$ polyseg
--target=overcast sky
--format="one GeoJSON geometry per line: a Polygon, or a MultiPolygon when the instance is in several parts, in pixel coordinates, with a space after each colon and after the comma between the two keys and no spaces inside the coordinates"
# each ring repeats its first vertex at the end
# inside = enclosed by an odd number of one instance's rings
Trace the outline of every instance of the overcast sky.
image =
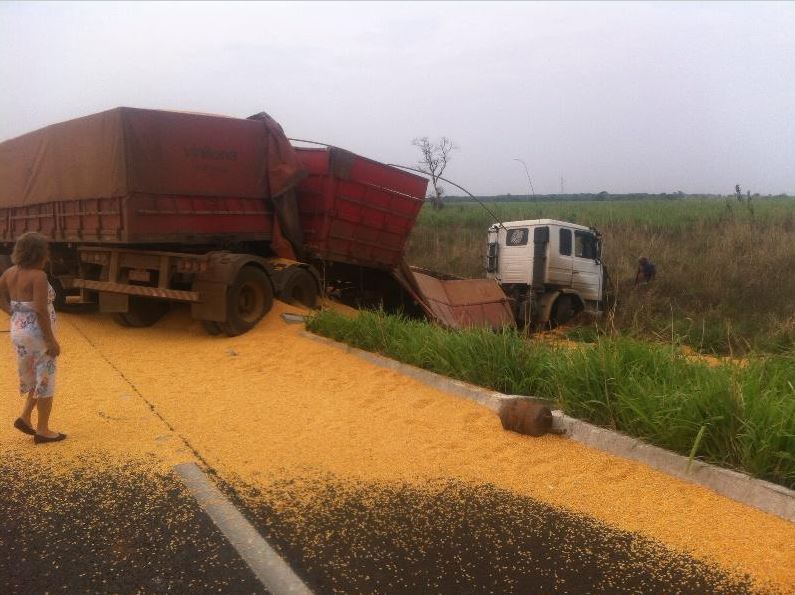
{"type": "Polygon", "coordinates": [[[731,192],[737,182],[754,192],[795,194],[795,3],[475,3],[129,3],[0,3],[0,141],[46,125],[122,105],[207,112],[243,117],[265,110],[281,123],[289,136],[324,141],[379,160],[410,165],[417,161],[413,137],[447,135],[458,145],[447,175],[477,194],[527,193],[527,177],[518,159],[525,160],[537,193],[558,193],[562,175],[566,192],[731,192]]]}

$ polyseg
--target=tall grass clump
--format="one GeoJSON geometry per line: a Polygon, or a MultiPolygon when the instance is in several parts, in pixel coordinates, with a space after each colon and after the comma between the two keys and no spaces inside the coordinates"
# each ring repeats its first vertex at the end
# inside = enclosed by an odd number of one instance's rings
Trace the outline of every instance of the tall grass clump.
{"type": "Polygon", "coordinates": [[[313,332],[454,378],[511,394],[533,395],[553,401],[569,415],[628,434],[664,448],[795,488],[795,355],[749,360],[744,367],[729,363],[714,366],[687,358],[676,346],[643,343],[627,337],[600,337],[595,343],[574,348],[532,341],[511,328],[498,332],[475,329],[456,332],[423,322],[377,312],[365,312],[352,319],[325,310],[309,319],[308,328],[313,332]]]}

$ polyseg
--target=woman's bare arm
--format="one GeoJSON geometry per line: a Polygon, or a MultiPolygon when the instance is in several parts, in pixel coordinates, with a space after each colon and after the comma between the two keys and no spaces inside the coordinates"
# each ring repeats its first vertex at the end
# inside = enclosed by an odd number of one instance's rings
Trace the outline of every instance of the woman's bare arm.
{"type": "Polygon", "coordinates": [[[0,277],[0,310],[4,311],[7,314],[11,315],[10,306],[10,299],[7,280],[7,270],[0,277]]]}
{"type": "Polygon", "coordinates": [[[33,283],[33,294],[34,307],[37,314],[39,326],[42,330],[47,348],[47,353],[54,357],[58,356],[60,352],[60,346],[56,340],[53,332],[49,313],[48,302],[48,287],[47,274],[43,271],[37,271],[33,283]]]}

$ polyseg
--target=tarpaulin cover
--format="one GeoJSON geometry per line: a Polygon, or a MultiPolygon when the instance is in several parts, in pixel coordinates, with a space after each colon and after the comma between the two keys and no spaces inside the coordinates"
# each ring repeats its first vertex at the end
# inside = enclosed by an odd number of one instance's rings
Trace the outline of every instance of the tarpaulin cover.
{"type": "Polygon", "coordinates": [[[278,124],[264,113],[253,119],[240,119],[209,115],[128,108],[116,109],[61,123],[0,143],[0,207],[14,207],[79,199],[116,197],[139,193],[178,195],[251,197],[274,198],[284,193],[302,179],[303,171],[292,147],[278,124]]]}

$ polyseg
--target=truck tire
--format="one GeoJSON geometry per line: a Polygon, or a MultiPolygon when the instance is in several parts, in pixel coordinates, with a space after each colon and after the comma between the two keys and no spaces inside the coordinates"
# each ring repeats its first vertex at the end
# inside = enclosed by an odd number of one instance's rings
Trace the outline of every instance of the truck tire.
{"type": "Polygon", "coordinates": [[[66,304],[66,293],[62,283],[57,277],[50,277],[48,280],[55,293],[55,298],[53,305],[56,311],[63,311],[66,304]]]}
{"type": "Polygon", "coordinates": [[[122,326],[140,328],[152,326],[157,322],[169,311],[170,307],[169,302],[143,298],[135,296],[130,296],[128,312],[114,314],[113,319],[122,326]]]}
{"type": "Polygon", "coordinates": [[[131,326],[127,321],[125,314],[121,313],[112,313],[111,316],[112,320],[118,325],[124,327],[129,327],[131,326]]]}
{"type": "Polygon", "coordinates": [[[273,303],[273,291],[270,279],[266,273],[256,266],[247,265],[241,268],[232,284],[227,291],[227,320],[219,325],[222,331],[229,336],[235,336],[245,333],[256,325],[262,317],[270,311],[273,303]]]}
{"type": "Polygon", "coordinates": [[[57,277],[50,277],[49,282],[55,292],[55,300],[53,304],[56,311],[68,313],[83,313],[92,311],[96,309],[97,305],[93,303],[69,303],[67,300],[68,290],[65,289],[61,280],[57,277]]]}
{"type": "Polygon", "coordinates": [[[210,335],[215,336],[219,335],[223,332],[219,323],[214,321],[201,320],[202,326],[206,332],[210,335]]]}
{"type": "Polygon", "coordinates": [[[279,295],[279,299],[289,304],[295,305],[299,304],[311,309],[317,307],[318,297],[318,289],[316,281],[312,274],[304,268],[293,266],[283,273],[282,288],[279,295]]]}
{"type": "Polygon", "coordinates": [[[550,320],[553,327],[562,326],[572,319],[577,312],[577,307],[574,299],[571,295],[563,294],[558,297],[553,306],[552,313],[550,320]]]}
{"type": "Polygon", "coordinates": [[[63,312],[82,312],[86,310],[85,304],[75,305],[69,304],[67,301],[67,291],[64,287],[62,281],[57,277],[49,277],[49,282],[55,293],[55,299],[53,305],[56,311],[63,312]]]}

